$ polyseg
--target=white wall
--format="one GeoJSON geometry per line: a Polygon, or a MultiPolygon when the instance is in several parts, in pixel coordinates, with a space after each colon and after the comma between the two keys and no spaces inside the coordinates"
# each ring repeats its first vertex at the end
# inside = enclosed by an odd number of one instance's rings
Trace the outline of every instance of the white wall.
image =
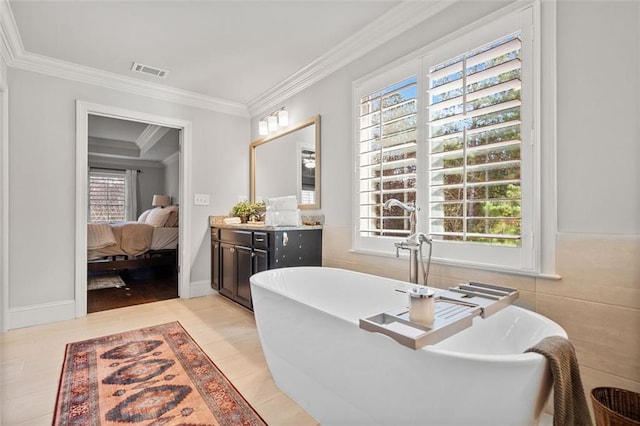
{"type": "Polygon", "coordinates": [[[640,130],[640,79],[640,3],[632,1],[611,2],[603,1],[562,1],[558,6],[558,184],[559,231],[570,233],[580,232],[614,234],[640,234],[640,130]]]}
{"type": "MultiPolygon", "coordinates": [[[[7,68],[4,59],[0,56],[0,284],[8,281],[8,247],[5,247],[5,237],[8,231],[8,139],[7,135],[8,129],[8,112],[6,107],[8,98],[7,87],[7,68]]],[[[6,313],[3,308],[6,304],[8,292],[5,287],[0,290],[0,331],[5,329],[6,313]]]]}
{"type": "MultiPolygon", "coordinates": [[[[10,68],[8,73],[10,119],[9,126],[9,312],[23,312],[25,307],[50,305],[74,299],[74,267],[75,139],[75,100],[79,100],[191,121],[193,125],[191,184],[193,193],[210,194],[211,206],[192,206],[191,228],[192,253],[191,282],[209,281],[208,215],[225,213],[235,203],[238,193],[248,193],[248,154],[247,143],[249,139],[248,119],[180,105],[101,87],[83,84],[31,72],[10,68]]],[[[32,323],[39,323],[35,317],[32,323]]]]}
{"type": "Polygon", "coordinates": [[[165,166],[161,167],[139,167],[140,172],[138,175],[138,191],[137,206],[138,216],[145,210],[152,208],[153,195],[158,194],[168,195],[165,189],[167,185],[165,181],[165,166]]]}
{"type": "Polygon", "coordinates": [[[163,170],[164,174],[164,190],[163,194],[171,196],[173,204],[178,204],[180,199],[180,184],[179,173],[179,157],[180,156],[176,155],[171,157],[163,162],[165,166],[163,170]]]}

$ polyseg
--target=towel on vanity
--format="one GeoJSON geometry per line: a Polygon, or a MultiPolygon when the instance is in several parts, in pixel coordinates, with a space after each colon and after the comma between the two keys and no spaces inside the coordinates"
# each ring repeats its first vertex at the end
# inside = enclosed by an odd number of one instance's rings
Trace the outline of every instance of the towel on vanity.
{"type": "Polygon", "coordinates": [[[569,340],[561,336],[550,336],[543,339],[538,343],[525,351],[538,353],[546,357],[550,364],[554,385],[554,426],[576,425],[574,426],[592,425],[591,419],[580,375],[575,349],[569,340]]]}
{"type": "Polygon", "coordinates": [[[297,197],[295,195],[291,196],[288,196],[269,198],[265,200],[266,210],[268,211],[277,210],[275,211],[286,210],[296,210],[298,207],[297,197]]]}
{"type": "Polygon", "coordinates": [[[265,214],[265,226],[302,226],[301,213],[299,209],[294,210],[281,210],[277,211],[273,210],[267,210],[265,214]]]}

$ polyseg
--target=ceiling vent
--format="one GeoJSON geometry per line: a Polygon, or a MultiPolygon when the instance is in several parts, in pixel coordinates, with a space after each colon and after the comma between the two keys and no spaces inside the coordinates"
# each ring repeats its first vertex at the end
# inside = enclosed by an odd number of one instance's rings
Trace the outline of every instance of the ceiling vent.
{"type": "Polygon", "coordinates": [[[131,70],[137,72],[150,75],[161,78],[165,78],[168,74],[168,71],[135,62],[132,65],[131,70]]]}

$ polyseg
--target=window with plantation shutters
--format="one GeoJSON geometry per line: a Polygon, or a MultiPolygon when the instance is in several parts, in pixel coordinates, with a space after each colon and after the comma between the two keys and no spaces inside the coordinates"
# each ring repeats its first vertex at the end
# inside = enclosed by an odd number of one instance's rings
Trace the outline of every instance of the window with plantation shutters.
{"type": "Polygon", "coordinates": [[[392,197],[405,202],[416,202],[417,130],[417,77],[410,77],[362,97],[359,104],[359,141],[358,146],[360,224],[359,231],[362,236],[409,236],[409,218],[402,209],[382,210],[382,204],[392,197]]]}
{"type": "Polygon", "coordinates": [[[91,170],[89,174],[89,219],[91,223],[106,222],[124,221],[126,216],[126,185],[124,172],[98,171],[91,170]]]}
{"type": "Polygon", "coordinates": [[[485,21],[485,25],[464,29],[442,42],[427,47],[379,73],[374,73],[354,83],[355,126],[354,131],[354,217],[353,247],[355,251],[395,254],[394,242],[409,236],[409,216],[400,208],[382,209],[383,203],[392,197],[404,202],[415,202],[418,209],[417,231],[429,234],[433,239],[433,259],[445,263],[529,272],[540,271],[540,201],[541,174],[537,130],[539,93],[539,65],[534,64],[534,8],[526,7],[485,21]]]}
{"type": "Polygon", "coordinates": [[[450,60],[431,67],[426,75],[427,87],[427,129],[429,194],[428,216],[430,233],[434,238],[453,241],[468,241],[509,246],[521,246],[521,96],[521,35],[517,33],[467,52],[450,60]]]}

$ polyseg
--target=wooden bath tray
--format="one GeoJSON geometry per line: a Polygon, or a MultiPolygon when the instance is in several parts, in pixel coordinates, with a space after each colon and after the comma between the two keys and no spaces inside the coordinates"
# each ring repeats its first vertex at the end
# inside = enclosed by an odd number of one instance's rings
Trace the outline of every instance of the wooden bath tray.
{"type": "Polygon", "coordinates": [[[473,325],[473,319],[477,316],[485,318],[505,307],[518,298],[519,294],[517,289],[489,284],[471,282],[450,288],[442,292],[436,297],[434,306],[435,318],[432,324],[427,325],[409,321],[409,307],[401,308],[359,319],[359,327],[367,331],[382,333],[392,338],[401,344],[413,349],[419,349],[426,345],[437,343],[473,325]]]}

